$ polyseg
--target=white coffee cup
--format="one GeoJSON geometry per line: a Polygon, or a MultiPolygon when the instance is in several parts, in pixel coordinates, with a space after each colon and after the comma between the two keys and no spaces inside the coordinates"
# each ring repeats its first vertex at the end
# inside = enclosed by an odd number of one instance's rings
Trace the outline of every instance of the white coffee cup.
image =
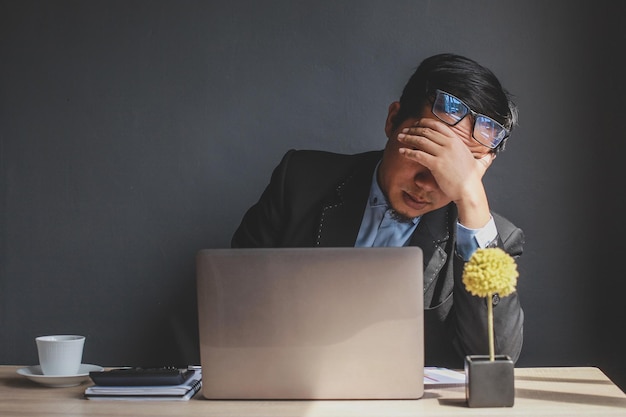
{"type": "Polygon", "coordinates": [[[59,376],[70,375],[75,375],[78,373],[82,359],[85,337],[78,335],[51,335],[35,337],[41,369],[44,375],[55,375],[59,376]]]}

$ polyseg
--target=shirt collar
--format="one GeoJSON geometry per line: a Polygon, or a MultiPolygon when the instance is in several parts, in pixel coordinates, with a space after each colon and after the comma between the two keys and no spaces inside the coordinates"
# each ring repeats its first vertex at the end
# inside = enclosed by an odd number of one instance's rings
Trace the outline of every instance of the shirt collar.
{"type": "MultiPolygon", "coordinates": [[[[371,183],[370,193],[368,199],[368,203],[371,208],[380,208],[391,209],[383,192],[379,185],[377,180],[380,161],[379,161],[374,171],[373,176],[371,183]]],[[[412,224],[417,224],[420,217],[419,216],[411,219],[412,224]]]]}
{"type": "Polygon", "coordinates": [[[386,198],[383,193],[378,183],[377,178],[378,169],[380,161],[375,168],[371,184],[370,192],[368,202],[371,207],[378,207],[383,206],[388,207],[388,204],[386,198]]]}

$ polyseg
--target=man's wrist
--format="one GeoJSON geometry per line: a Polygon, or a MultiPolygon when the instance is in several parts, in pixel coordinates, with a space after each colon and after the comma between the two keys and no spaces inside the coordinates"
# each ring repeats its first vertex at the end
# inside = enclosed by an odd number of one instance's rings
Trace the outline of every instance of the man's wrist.
{"type": "Polygon", "coordinates": [[[476,229],[469,228],[457,221],[457,234],[456,249],[459,256],[467,262],[469,259],[478,248],[485,248],[498,243],[497,242],[498,233],[492,216],[484,227],[476,229]]]}

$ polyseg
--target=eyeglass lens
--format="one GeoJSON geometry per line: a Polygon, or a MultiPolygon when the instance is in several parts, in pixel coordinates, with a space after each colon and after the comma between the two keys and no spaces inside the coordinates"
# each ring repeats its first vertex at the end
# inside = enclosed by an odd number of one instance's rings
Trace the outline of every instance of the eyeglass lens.
{"type": "Polygon", "coordinates": [[[435,115],[441,120],[446,123],[453,126],[460,122],[466,116],[471,113],[474,117],[473,137],[481,144],[490,148],[495,148],[507,135],[507,130],[500,124],[494,120],[486,116],[475,113],[464,103],[459,99],[451,95],[440,90],[437,90],[435,99],[432,110],[435,115]]]}

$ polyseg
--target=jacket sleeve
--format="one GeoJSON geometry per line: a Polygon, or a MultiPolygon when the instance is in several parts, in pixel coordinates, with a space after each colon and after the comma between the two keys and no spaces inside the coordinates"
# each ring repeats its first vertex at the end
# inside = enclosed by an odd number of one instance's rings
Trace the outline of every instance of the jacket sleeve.
{"type": "MultiPolygon", "coordinates": [[[[462,275],[465,262],[456,254],[454,261],[454,301],[450,324],[453,326],[453,343],[458,352],[463,356],[473,354],[488,354],[487,303],[485,298],[474,296],[466,290],[462,280],[462,275]]],[[[494,296],[493,302],[495,353],[499,355],[509,355],[514,362],[518,360],[522,348],[524,315],[517,291],[505,297],[494,296]]],[[[523,250],[524,236],[523,231],[499,216],[494,215],[498,231],[497,246],[503,249],[517,260],[521,255],[523,250]]]]}

